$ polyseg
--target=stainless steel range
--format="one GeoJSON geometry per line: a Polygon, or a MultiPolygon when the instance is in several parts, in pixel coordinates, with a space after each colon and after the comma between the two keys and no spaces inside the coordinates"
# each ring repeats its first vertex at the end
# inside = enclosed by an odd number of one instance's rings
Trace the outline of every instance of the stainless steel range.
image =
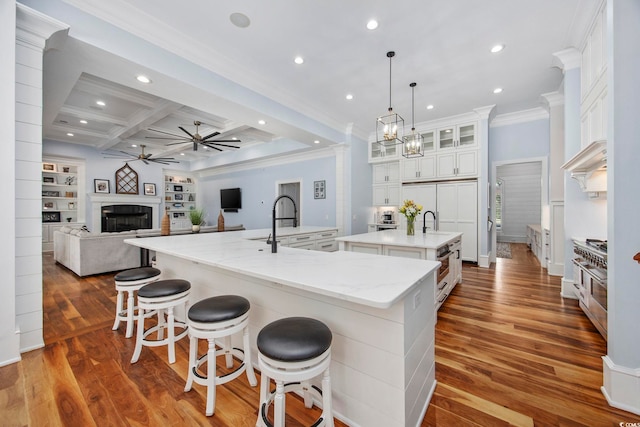
{"type": "Polygon", "coordinates": [[[607,339],[607,242],[595,239],[577,240],[573,239],[574,257],[573,261],[574,269],[574,286],[577,290],[581,308],[605,339],[607,339]]]}

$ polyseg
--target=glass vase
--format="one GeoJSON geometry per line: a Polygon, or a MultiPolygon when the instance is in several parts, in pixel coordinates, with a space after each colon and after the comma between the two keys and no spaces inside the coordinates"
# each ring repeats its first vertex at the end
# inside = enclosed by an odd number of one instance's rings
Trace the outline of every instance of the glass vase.
{"type": "Polygon", "coordinates": [[[407,218],[407,235],[409,236],[413,236],[415,233],[415,219],[411,219],[407,218]]]}

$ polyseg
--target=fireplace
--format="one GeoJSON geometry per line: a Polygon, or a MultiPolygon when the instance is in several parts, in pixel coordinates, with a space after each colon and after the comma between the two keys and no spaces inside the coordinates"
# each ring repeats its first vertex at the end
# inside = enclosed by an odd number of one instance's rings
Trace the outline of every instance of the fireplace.
{"type": "Polygon", "coordinates": [[[101,232],[117,232],[141,229],[152,229],[152,207],[137,205],[108,205],[101,208],[101,232]]]}
{"type": "Polygon", "coordinates": [[[88,193],[88,197],[90,202],[90,220],[87,225],[90,230],[97,233],[103,230],[102,221],[102,214],[103,208],[112,206],[133,205],[150,208],[151,212],[148,216],[151,222],[151,227],[147,228],[160,229],[159,218],[160,220],[159,207],[162,199],[158,196],[132,195],[118,194],[88,193]]]}

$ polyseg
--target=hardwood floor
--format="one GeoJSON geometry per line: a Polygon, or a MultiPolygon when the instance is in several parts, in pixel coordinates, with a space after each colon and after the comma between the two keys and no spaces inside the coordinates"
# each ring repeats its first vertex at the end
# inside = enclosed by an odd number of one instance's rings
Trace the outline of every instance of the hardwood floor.
{"type": "MultiPolygon", "coordinates": [[[[602,357],[607,345],[574,301],[560,298],[559,278],[548,276],[525,245],[512,245],[512,259],[501,259],[489,270],[465,264],[462,280],[440,310],[436,327],[436,376],[438,384],[422,426],[609,426],[640,421],[640,417],[608,406],[600,390],[602,382],[602,357]]],[[[176,425],[253,426],[257,415],[258,388],[251,388],[244,377],[219,387],[215,417],[204,417],[206,390],[198,385],[189,393],[183,392],[187,369],[187,340],[178,343],[176,364],[166,363],[166,348],[143,349],[141,360],[132,366],[129,362],[135,342],[124,338],[124,325],[117,331],[111,331],[115,298],[112,273],[80,279],[44,255],[44,326],[45,348],[25,353],[21,362],[0,368],[0,426],[143,426],[176,425]]],[[[287,399],[287,426],[311,425],[313,418],[298,399],[287,399]]]]}

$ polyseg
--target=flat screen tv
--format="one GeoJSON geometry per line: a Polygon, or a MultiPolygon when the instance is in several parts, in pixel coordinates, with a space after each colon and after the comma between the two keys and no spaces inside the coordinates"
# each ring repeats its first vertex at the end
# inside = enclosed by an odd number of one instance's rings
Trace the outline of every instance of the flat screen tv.
{"type": "Polygon", "coordinates": [[[241,199],[241,188],[231,188],[229,189],[220,189],[221,208],[226,212],[237,212],[237,210],[242,208],[241,199]]]}

